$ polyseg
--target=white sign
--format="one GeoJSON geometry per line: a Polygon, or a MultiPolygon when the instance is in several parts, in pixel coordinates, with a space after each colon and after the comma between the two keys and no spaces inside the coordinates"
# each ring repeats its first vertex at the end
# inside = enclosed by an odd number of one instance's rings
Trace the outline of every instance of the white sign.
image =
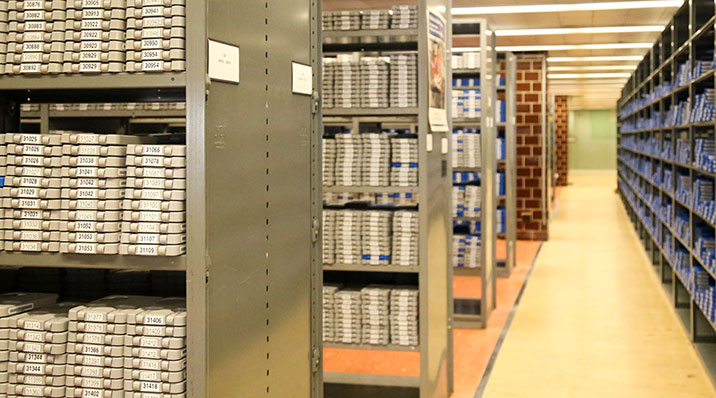
{"type": "Polygon", "coordinates": [[[313,90],[313,83],[312,70],[311,66],[298,63],[292,61],[292,92],[295,94],[311,95],[313,90]]]}
{"type": "Polygon", "coordinates": [[[240,69],[239,65],[240,55],[239,47],[210,40],[209,41],[209,58],[208,63],[209,71],[208,71],[210,79],[225,82],[238,84],[240,79],[240,69]]]}

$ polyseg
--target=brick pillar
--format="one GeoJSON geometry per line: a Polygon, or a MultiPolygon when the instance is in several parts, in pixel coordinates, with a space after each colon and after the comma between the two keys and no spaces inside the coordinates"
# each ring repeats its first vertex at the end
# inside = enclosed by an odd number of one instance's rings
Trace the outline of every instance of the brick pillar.
{"type": "Polygon", "coordinates": [[[555,126],[555,165],[558,176],[556,183],[557,186],[567,186],[568,182],[568,96],[555,96],[554,110],[555,126]]]}
{"type": "Polygon", "coordinates": [[[517,106],[516,120],[517,172],[517,238],[527,240],[548,240],[548,225],[542,223],[542,218],[547,210],[547,204],[543,198],[545,185],[542,174],[545,161],[542,156],[543,146],[542,103],[543,95],[542,80],[542,71],[545,55],[517,54],[517,63],[516,102],[517,106]]]}

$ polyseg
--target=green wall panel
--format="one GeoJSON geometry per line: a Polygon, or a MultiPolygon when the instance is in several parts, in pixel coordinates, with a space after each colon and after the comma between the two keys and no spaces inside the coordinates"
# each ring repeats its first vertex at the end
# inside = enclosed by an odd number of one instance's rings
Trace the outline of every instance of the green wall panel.
{"type": "Polygon", "coordinates": [[[616,169],[616,151],[617,119],[615,110],[575,110],[569,112],[569,169],[598,170],[616,169]]]}

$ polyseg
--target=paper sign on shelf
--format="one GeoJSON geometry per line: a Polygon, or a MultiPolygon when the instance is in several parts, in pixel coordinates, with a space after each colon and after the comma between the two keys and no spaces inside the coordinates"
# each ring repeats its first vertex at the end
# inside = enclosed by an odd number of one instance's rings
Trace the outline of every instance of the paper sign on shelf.
{"type": "Polygon", "coordinates": [[[238,84],[240,80],[240,51],[239,47],[219,42],[212,40],[208,40],[209,48],[208,71],[210,79],[225,82],[238,84]]]}
{"type": "Polygon", "coordinates": [[[292,91],[294,94],[311,95],[313,90],[313,72],[311,66],[302,64],[296,62],[292,62],[292,91]]]}

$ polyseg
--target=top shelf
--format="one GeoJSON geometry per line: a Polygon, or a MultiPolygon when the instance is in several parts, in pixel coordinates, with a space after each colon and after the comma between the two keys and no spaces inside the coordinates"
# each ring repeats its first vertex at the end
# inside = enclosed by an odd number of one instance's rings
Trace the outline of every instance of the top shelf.
{"type": "Polygon", "coordinates": [[[166,72],[157,74],[143,73],[101,74],[93,75],[71,74],[47,75],[7,75],[0,77],[0,90],[82,90],[105,89],[139,89],[184,88],[186,84],[186,72],[166,72]]]}

